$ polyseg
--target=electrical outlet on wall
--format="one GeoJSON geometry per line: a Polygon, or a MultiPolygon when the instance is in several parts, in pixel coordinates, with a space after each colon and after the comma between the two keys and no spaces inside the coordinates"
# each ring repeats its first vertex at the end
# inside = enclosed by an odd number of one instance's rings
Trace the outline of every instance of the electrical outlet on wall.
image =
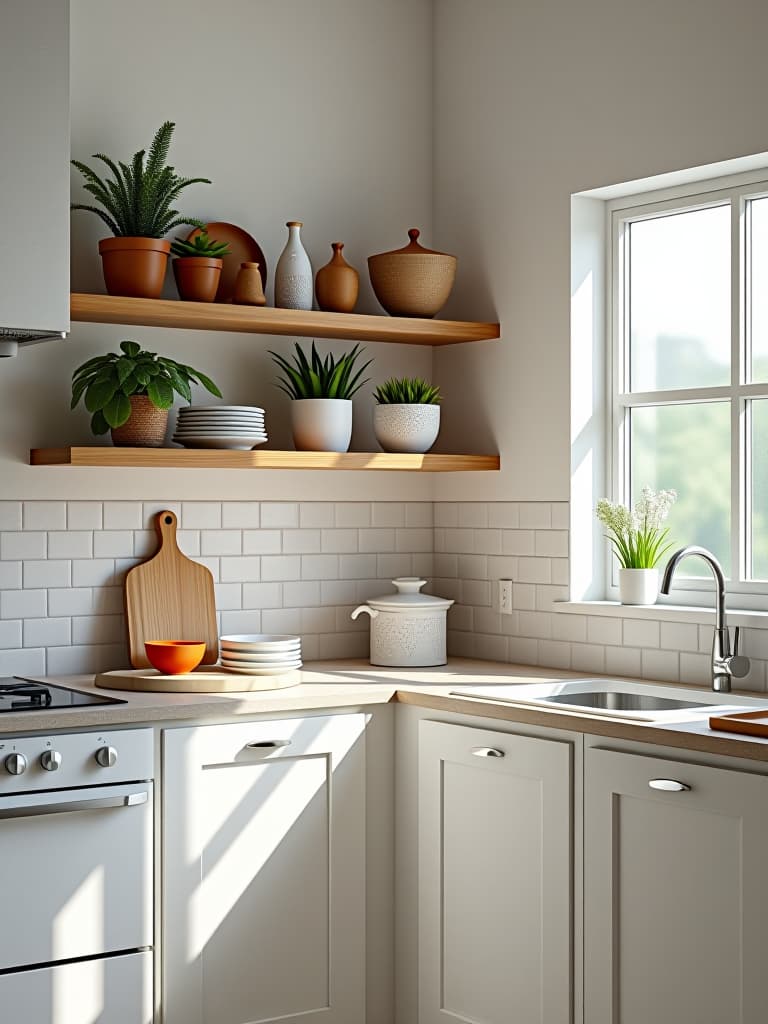
{"type": "Polygon", "coordinates": [[[512,593],[513,581],[509,579],[499,579],[499,609],[501,614],[512,614],[513,608],[512,593]]]}

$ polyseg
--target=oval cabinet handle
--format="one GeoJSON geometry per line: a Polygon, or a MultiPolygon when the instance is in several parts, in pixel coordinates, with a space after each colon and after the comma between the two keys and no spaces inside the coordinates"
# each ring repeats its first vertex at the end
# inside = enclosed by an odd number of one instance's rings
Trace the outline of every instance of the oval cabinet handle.
{"type": "Polygon", "coordinates": [[[248,749],[275,749],[289,746],[292,741],[284,739],[282,740],[256,741],[247,744],[248,749]]]}
{"type": "Polygon", "coordinates": [[[474,747],[471,751],[472,754],[479,757],[484,757],[503,758],[505,755],[503,751],[497,748],[487,747],[474,747]]]}
{"type": "Polygon", "coordinates": [[[653,779],[648,782],[649,787],[655,790],[666,792],[676,792],[691,791],[691,786],[676,780],[666,779],[653,779]]]}

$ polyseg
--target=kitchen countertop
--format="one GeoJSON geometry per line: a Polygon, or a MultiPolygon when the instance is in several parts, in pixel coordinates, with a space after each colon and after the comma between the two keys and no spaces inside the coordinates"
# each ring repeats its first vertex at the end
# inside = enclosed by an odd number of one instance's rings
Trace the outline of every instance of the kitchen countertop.
{"type": "MultiPolygon", "coordinates": [[[[280,690],[233,694],[167,694],[96,690],[101,694],[117,696],[126,703],[50,711],[20,712],[3,716],[0,735],[145,724],[150,725],[209,719],[219,721],[241,716],[303,712],[398,702],[435,710],[655,744],[768,762],[768,740],[710,730],[707,719],[670,723],[619,720],[573,711],[492,702],[451,694],[453,688],[584,678],[584,673],[466,659],[451,659],[447,665],[430,669],[380,668],[361,660],[327,661],[304,664],[299,685],[280,690]]],[[[47,677],[49,682],[85,690],[93,688],[94,676],[47,677]]]]}

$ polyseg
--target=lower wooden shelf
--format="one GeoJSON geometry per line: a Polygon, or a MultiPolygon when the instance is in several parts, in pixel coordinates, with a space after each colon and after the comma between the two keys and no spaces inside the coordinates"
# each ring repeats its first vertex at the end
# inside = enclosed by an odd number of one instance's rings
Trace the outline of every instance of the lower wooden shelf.
{"type": "Polygon", "coordinates": [[[356,452],[343,453],[260,450],[243,451],[212,449],[129,448],[102,446],[31,449],[30,464],[34,466],[118,467],[161,468],[338,470],[411,471],[430,472],[495,471],[500,470],[500,455],[366,453],[356,452]]]}

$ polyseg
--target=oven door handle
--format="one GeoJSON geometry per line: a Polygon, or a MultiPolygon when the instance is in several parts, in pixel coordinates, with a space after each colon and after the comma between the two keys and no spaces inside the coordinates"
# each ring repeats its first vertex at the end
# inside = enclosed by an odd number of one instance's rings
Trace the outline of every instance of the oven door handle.
{"type": "Polygon", "coordinates": [[[61,813],[75,812],[135,806],[148,803],[148,792],[145,790],[126,794],[68,801],[69,802],[31,804],[9,807],[0,807],[0,819],[22,818],[61,813]]]}

